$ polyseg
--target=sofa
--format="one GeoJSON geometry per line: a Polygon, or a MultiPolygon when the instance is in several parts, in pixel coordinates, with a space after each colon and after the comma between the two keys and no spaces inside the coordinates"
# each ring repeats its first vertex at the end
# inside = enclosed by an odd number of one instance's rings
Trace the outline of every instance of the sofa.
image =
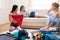
{"type": "Polygon", "coordinates": [[[22,28],[29,29],[39,29],[41,27],[47,26],[46,25],[47,18],[25,18],[23,19],[22,28]]]}

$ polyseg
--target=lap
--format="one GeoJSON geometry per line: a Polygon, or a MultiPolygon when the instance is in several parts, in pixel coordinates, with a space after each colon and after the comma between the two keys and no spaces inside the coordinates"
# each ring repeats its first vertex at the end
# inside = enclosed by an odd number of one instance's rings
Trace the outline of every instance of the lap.
{"type": "Polygon", "coordinates": [[[54,31],[58,28],[56,27],[51,27],[47,29],[44,27],[39,29],[42,30],[50,31],[54,31]]]}
{"type": "Polygon", "coordinates": [[[51,27],[50,26],[49,31],[54,31],[58,28],[56,27],[51,27]]]}

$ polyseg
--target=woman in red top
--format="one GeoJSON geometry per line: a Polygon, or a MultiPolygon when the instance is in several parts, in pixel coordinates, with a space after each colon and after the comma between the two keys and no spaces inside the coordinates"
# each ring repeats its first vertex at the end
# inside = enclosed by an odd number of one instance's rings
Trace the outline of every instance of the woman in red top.
{"type": "Polygon", "coordinates": [[[9,15],[9,20],[11,24],[10,23],[10,27],[9,31],[12,31],[18,28],[19,25],[18,24],[12,17],[11,15],[16,15],[18,10],[18,6],[17,5],[13,5],[12,9],[9,15]]]}

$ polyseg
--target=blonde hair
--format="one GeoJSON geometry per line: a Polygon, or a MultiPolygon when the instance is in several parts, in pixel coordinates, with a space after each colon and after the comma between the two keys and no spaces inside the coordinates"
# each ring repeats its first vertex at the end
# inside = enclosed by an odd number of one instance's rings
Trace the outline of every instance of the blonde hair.
{"type": "Polygon", "coordinates": [[[58,9],[59,8],[59,4],[57,3],[52,3],[53,7],[54,6],[58,9]]]}

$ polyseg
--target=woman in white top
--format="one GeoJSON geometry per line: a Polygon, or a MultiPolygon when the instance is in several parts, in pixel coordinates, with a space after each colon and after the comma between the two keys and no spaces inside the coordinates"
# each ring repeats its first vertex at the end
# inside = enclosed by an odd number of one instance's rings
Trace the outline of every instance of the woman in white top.
{"type": "Polygon", "coordinates": [[[43,18],[47,18],[45,16],[41,16],[38,12],[32,11],[30,13],[26,11],[25,7],[22,5],[20,8],[20,14],[23,14],[25,18],[26,17],[32,17],[43,18]]]}
{"type": "Polygon", "coordinates": [[[28,17],[28,13],[23,5],[20,7],[20,14],[23,14],[25,16],[23,17],[28,17]]]}

